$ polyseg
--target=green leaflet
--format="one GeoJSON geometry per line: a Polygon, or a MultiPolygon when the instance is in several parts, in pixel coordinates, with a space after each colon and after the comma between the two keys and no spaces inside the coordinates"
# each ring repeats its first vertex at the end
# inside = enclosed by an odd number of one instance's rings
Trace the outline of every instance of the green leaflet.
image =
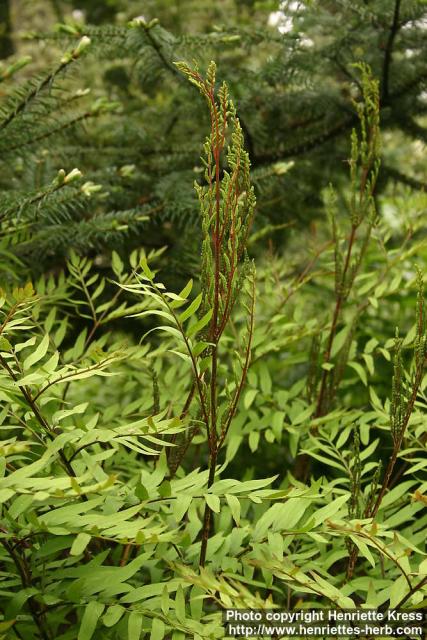
{"type": "Polygon", "coordinates": [[[366,373],[364,369],[360,363],[354,362],[349,362],[348,365],[354,369],[357,373],[365,386],[367,386],[368,382],[366,373]]]}
{"type": "Polygon", "coordinates": [[[230,494],[226,494],[225,497],[233,517],[233,519],[237,526],[241,525],[240,524],[240,519],[241,509],[239,499],[235,496],[230,494]]]}
{"type": "Polygon", "coordinates": [[[175,519],[178,524],[182,520],[190,505],[192,501],[192,495],[177,495],[173,507],[173,514],[175,519]]]}
{"type": "Polygon", "coordinates": [[[118,605],[113,605],[108,607],[107,611],[104,614],[102,618],[103,625],[107,627],[112,627],[116,625],[125,613],[125,608],[118,605]]]}
{"type": "Polygon", "coordinates": [[[104,610],[105,606],[104,604],[94,601],[90,601],[86,607],[84,611],[79,630],[77,640],[90,640],[94,633],[98,623],[98,621],[104,610]]]}
{"type": "Polygon", "coordinates": [[[24,360],[23,365],[24,370],[27,370],[42,359],[46,355],[49,345],[49,335],[45,334],[36,349],[24,360]]]}
{"type": "Polygon", "coordinates": [[[199,308],[202,301],[202,293],[200,293],[184,311],[180,314],[179,318],[180,322],[184,323],[187,320],[193,316],[199,308]]]}
{"type": "Polygon", "coordinates": [[[152,628],[150,636],[150,640],[163,640],[165,633],[165,626],[163,622],[163,621],[158,618],[154,618],[152,624],[152,628]]]}
{"type": "Polygon", "coordinates": [[[133,611],[129,614],[128,623],[128,640],[139,640],[141,635],[143,620],[143,614],[137,611],[133,611]]]}
{"type": "Polygon", "coordinates": [[[324,523],[328,519],[337,513],[345,503],[349,501],[350,495],[343,495],[333,499],[329,504],[317,510],[313,517],[314,517],[314,522],[316,526],[324,523]]]}
{"type": "Polygon", "coordinates": [[[209,309],[202,317],[193,324],[186,328],[186,333],[187,337],[191,337],[195,335],[208,325],[212,317],[213,310],[209,309]]]}
{"type": "Polygon", "coordinates": [[[179,585],[175,597],[175,611],[177,619],[180,623],[185,624],[186,618],[186,612],[185,597],[183,589],[181,585],[179,585]]]}
{"type": "Polygon", "coordinates": [[[362,557],[366,558],[373,568],[375,566],[375,560],[368,546],[359,536],[355,535],[351,535],[350,538],[358,548],[361,553],[362,557]]]}
{"type": "Polygon", "coordinates": [[[83,552],[89,543],[91,538],[90,534],[83,533],[79,533],[74,541],[72,546],[70,550],[70,555],[74,555],[78,556],[83,552]]]}
{"type": "Polygon", "coordinates": [[[209,508],[216,513],[219,513],[221,508],[220,501],[219,497],[215,495],[209,494],[205,494],[204,497],[209,508]]]}
{"type": "Polygon", "coordinates": [[[137,588],[121,598],[121,602],[127,604],[146,600],[151,597],[161,595],[166,587],[169,594],[175,592],[182,583],[178,580],[171,580],[165,583],[158,583],[150,585],[145,585],[137,588]]]}

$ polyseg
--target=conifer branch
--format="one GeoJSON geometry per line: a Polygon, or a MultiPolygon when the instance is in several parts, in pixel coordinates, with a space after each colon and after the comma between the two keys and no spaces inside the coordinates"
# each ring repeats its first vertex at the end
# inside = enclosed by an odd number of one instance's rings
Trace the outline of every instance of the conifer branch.
{"type": "Polygon", "coordinates": [[[408,186],[415,190],[425,192],[427,189],[427,182],[424,182],[406,174],[404,174],[400,171],[394,168],[387,165],[388,166],[383,167],[385,174],[389,176],[396,181],[408,186]]]}
{"type": "Polygon", "coordinates": [[[59,65],[50,73],[46,75],[44,79],[30,90],[27,94],[0,123],[0,131],[2,131],[11,124],[11,122],[23,112],[42,91],[52,85],[57,76],[61,74],[62,72],[79,58],[90,43],[90,39],[88,37],[84,36],[73,50],[64,55],[59,65]]]}
{"type": "Polygon", "coordinates": [[[383,106],[387,104],[389,99],[390,66],[391,66],[393,50],[393,45],[399,29],[399,16],[401,0],[395,0],[393,19],[388,38],[385,50],[382,75],[382,82],[381,101],[383,106]]]}

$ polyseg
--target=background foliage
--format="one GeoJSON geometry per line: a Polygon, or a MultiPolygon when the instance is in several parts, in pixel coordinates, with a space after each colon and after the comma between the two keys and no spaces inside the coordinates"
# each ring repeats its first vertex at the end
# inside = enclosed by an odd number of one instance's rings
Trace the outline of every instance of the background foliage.
{"type": "Polygon", "coordinates": [[[0,473],[0,638],[65,640],[223,637],[222,608],[423,607],[427,593],[425,548],[426,338],[423,278],[426,259],[425,229],[426,15],[423,1],[260,2],[232,0],[216,3],[118,0],[109,2],[2,2],[0,45],[0,271],[0,473]]]}

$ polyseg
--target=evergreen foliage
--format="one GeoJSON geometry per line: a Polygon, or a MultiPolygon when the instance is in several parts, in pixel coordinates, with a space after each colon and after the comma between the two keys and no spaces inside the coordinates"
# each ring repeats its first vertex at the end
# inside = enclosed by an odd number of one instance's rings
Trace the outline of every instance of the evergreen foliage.
{"type": "Polygon", "coordinates": [[[422,137],[424,90],[422,2],[285,2],[276,16],[283,33],[265,25],[278,3],[227,0],[200,13],[194,0],[181,1],[179,20],[168,1],[147,2],[147,16],[136,18],[132,0],[86,3],[92,26],[67,15],[69,2],[48,3],[61,23],[55,31],[31,36],[31,46],[49,52],[30,61],[22,48],[1,67],[0,148],[2,202],[0,257],[0,640],[179,640],[224,638],[223,609],[400,609],[421,611],[427,599],[426,520],[426,468],[427,344],[424,282],[426,194],[420,190],[417,157],[401,170],[402,135],[422,137]]]}
{"type": "MultiPolygon", "coordinates": [[[[3,83],[0,134],[2,172],[1,187],[8,206],[6,229],[16,228],[14,254],[28,262],[53,264],[62,258],[70,244],[79,252],[143,241],[149,245],[175,244],[175,256],[190,246],[196,251],[197,201],[191,188],[191,176],[203,170],[199,162],[205,119],[193,92],[174,66],[175,60],[197,58],[202,65],[215,58],[233,96],[239,100],[240,120],[251,162],[254,187],[262,198],[256,223],[259,230],[271,224],[270,234],[279,242],[289,234],[288,225],[314,218],[323,207],[319,192],[331,180],[339,191],[345,188],[345,159],[349,156],[347,139],[358,118],[354,103],[362,92],[354,62],[367,62],[380,84],[380,107],[383,132],[399,132],[400,138],[385,136],[381,177],[376,193],[382,192],[390,182],[398,181],[424,189],[422,168],[413,163],[409,170],[401,166],[398,140],[425,140],[422,118],[425,113],[425,6],[418,1],[402,2],[282,2],[280,12],[276,3],[243,3],[227,0],[221,8],[212,7],[197,11],[193,0],[187,0],[175,8],[160,2],[146,3],[147,16],[132,19],[133,3],[112,3],[104,13],[96,2],[85,5],[86,16],[99,22],[94,26],[66,16],[66,2],[57,17],[65,21],[41,38],[56,54],[36,58],[37,75],[19,71],[21,57],[2,73],[6,79],[13,75],[16,81],[3,83]],[[52,191],[52,182],[60,169],[70,172],[75,166],[83,173],[82,181],[71,190],[52,191]],[[116,24],[110,23],[116,10],[116,24]]],[[[189,259],[186,271],[192,272],[196,264],[189,259]]],[[[40,34],[30,36],[39,43],[40,34]]]]}

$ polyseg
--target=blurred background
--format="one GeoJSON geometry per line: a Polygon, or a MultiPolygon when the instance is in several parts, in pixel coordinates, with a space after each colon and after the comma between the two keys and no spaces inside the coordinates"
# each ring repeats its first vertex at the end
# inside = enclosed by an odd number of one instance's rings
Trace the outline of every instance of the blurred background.
{"type": "Polygon", "coordinates": [[[211,58],[217,62],[219,80],[227,80],[236,103],[251,160],[258,203],[252,252],[283,251],[291,238],[305,248],[308,236],[318,241],[322,237],[323,191],[331,181],[335,186],[344,209],[347,193],[351,130],[357,123],[354,101],[360,100],[358,62],[368,63],[381,88],[382,167],[376,194],[380,214],[394,232],[396,244],[402,239],[409,209],[413,227],[425,205],[426,73],[426,4],[418,0],[287,1],[221,0],[214,2],[187,0],[4,0],[0,3],[1,115],[5,122],[23,98],[26,105],[20,116],[0,128],[0,188],[9,222],[3,227],[3,237],[18,229],[12,253],[36,274],[60,265],[70,248],[96,256],[102,266],[104,251],[113,248],[124,253],[141,245],[153,247],[169,246],[170,273],[186,276],[198,268],[198,207],[192,184],[201,174],[200,154],[208,126],[204,105],[173,65],[176,60],[197,61],[203,71],[211,58]],[[83,175],[66,190],[52,190],[52,183],[59,169],[69,172],[76,167],[83,175]],[[61,60],[85,36],[91,39],[86,50],[61,69],[61,60]]]}

